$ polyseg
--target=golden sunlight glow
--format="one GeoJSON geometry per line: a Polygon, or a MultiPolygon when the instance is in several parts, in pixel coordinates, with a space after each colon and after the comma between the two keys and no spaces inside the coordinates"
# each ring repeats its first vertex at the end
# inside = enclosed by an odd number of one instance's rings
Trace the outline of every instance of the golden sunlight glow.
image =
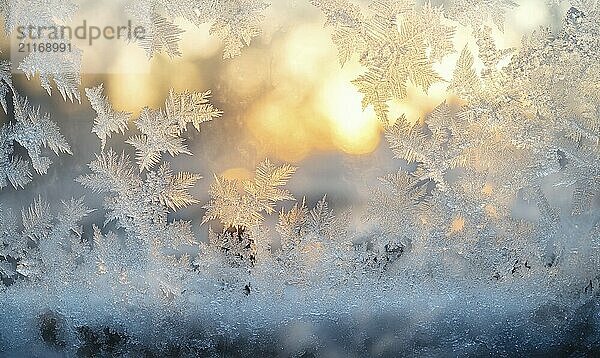
{"type": "Polygon", "coordinates": [[[490,204],[486,204],[484,207],[484,209],[487,215],[494,218],[499,218],[498,209],[497,211],[496,207],[490,204]]]}
{"type": "Polygon", "coordinates": [[[244,53],[244,56],[239,56],[230,60],[225,64],[224,77],[228,84],[227,88],[230,92],[229,95],[242,100],[258,97],[265,88],[269,88],[271,78],[271,58],[262,51],[251,48],[247,48],[244,53]]]}
{"type": "Polygon", "coordinates": [[[181,41],[180,46],[181,51],[187,59],[206,58],[210,58],[213,56],[220,56],[221,47],[221,43],[219,39],[216,35],[209,35],[209,29],[211,24],[207,23],[197,26],[188,21],[181,19],[177,19],[175,23],[179,27],[184,31],[181,41]]]}
{"type": "Polygon", "coordinates": [[[452,222],[450,226],[449,233],[447,234],[451,235],[454,234],[463,230],[465,225],[465,219],[460,216],[455,218],[452,222]]]}
{"type": "Polygon", "coordinates": [[[138,114],[144,106],[155,107],[155,103],[160,103],[165,96],[157,91],[151,90],[157,79],[145,74],[137,74],[124,74],[116,76],[111,76],[107,88],[112,105],[116,108],[120,110],[138,114]]]}
{"type": "Polygon", "coordinates": [[[303,106],[295,103],[286,97],[281,98],[274,94],[255,104],[247,119],[247,125],[253,135],[267,155],[273,155],[285,161],[292,162],[297,162],[303,159],[310,153],[312,148],[327,149],[328,144],[327,129],[318,125],[323,122],[319,120],[309,106],[303,106]]]}
{"type": "Polygon", "coordinates": [[[252,179],[254,175],[252,172],[245,168],[239,167],[234,167],[236,168],[231,168],[224,171],[220,174],[223,178],[230,180],[237,180],[239,181],[248,180],[252,179]]]}
{"type": "MultiPolygon", "coordinates": [[[[270,9],[272,18],[282,19],[267,25],[271,28],[252,42],[252,46],[244,48],[243,56],[222,61],[222,41],[213,35],[209,35],[209,23],[198,27],[179,19],[176,24],[184,29],[180,49],[184,56],[179,58],[171,58],[161,53],[148,60],[140,47],[132,44],[118,44],[115,59],[110,61],[112,67],[106,70],[119,75],[108,75],[105,81],[108,95],[115,109],[133,112],[135,117],[143,107],[161,108],[170,88],[179,91],[186,89],[194,91],[213,90],[213,97],[224,112],[223,121],[238,122],[243,130],[242,140],[256,146],[257,156],[269,156],[291,162],[299,162],[315,151],[336,150],[351,154],[366,154],[375,150],[380,142],[382,129],[372,107],[362,108],[362,95],[351,82],[366,71],[355,57],[340,68],[337,49],[319,17],[315,17],[313,22],[284,27],[294,15],[287,13],[289,6],[280,3],[270,9]],[[221,98],[228,98],[228,103],[218,103],[221,98]]],[[[475,54],[477,50],[470,28],[459,27],[455,39],[456,52],[433,66],[443,80],[431,86],[427,92],[408,83],[406,99],[388,101],[390,122],[403,115],[412,123],[423,121],[427,113],[444,100],[452,104],[461,101],[447,94],[446,90],[454,70],[455,63],[463,46],[468,45],[475,54]]],[[[507,33],[521,33],[523,28],[539,24],[549,14],[530,11],[539,0],[523,0],[523,5],[512,15],[519,29],[508,29],[507,33]]],[[[494,38],[501,45],[514,45],[511,36],[494,31],[494,38]]],[[[487,196],[492,186],[482,189],[487,196]]],[[[114,15],[103,13],[97,16],[109,17],[114,15]]],[[[480,61],[476,61],[476,67],[482,67],[480,61]]],[[[96,51],[105,51],[100,45],[96,51]]]]}
{"type": "Polygon", "coordinates": [[[337,57],[337,52],[329,37],[322,35],[322,25],[318,24],[301,25],[285,36],[272,43],[274,56],[270,58],[251,50],[246,51],[252,61],[240,59],[232,61],[227,72],[227,81],[237,84],[237,88],[230,86],[232,93],[242,100],[251,94],[262,93],[259,100],[253,103],[245,117],[248,128],[267,156],[275,156],[282,160],[296,162],[303,159],[313,151],[338,149],[351,154],[363,154],[371,152],[377,147],[380,139],[380,125],[371,107],[362,111],[362,96],[350,81],[364,71],[358,64],[348,64],[341,70],[337,57]]]}
{"type": "Polygon", "coordinates": [[[487,196],[488,196],[492,195],[493,191],[493,186],[491,184],[487,183],[483,186],[481,192],[487,196]]]}
{"type": "Polygon", "coordinates": [[[149,106],[158,101],[161,94],[156,91],[152,90],[160,80],[156,75],[150,76],[150,64],[142,51],[132,47],[116,59],[113,65],[114,71],[119,73],[108,77],[108,81],[107,92],[114,107],[126,111],[134,113],[138,113],[142,107],[149,106]],[[140,72],[140,67],[148,67],[147,73],[140,72]]]}
{"type": "Polygon", "coordinates": [[[363,111],[361,103],[362,96],[354,86],[347,81],[343,80],[328,83],[322,87],[321,94],[321,105],[318,107],[323,109],[327,118],[332,124],[333,141],[336,146],[347,153],[354,154],[363,154],[372,152],[378,145],[380,138],[380,125],[375,113],[371,106],[367,108],[363,111]]]}
{"type": "Polygon", "coordinates": [[[307,80],[312,81],[331,71],[339,71],[339,62],[337,58],[337,50],[328,36],[324,34],[322,25],[318,24],[309,24],[300,26],[291,32],[285,39],[281,47],[277,52],[283,57],[282,70],[302,81],[307,80]]]}

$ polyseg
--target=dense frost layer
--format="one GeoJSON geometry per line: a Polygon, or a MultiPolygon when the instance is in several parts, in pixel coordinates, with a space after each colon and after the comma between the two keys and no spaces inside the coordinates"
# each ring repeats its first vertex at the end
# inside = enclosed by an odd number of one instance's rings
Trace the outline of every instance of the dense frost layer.
{"type": "Polygon", "coordinates": [[[312,356],[350,357],[407,355],[412,356],[483,355],[508,356],[537,354],[541,355],[588,356],[599,351],[600,312],[597,297],[556,297],[556,291],[544,290],[530,282],[522,282],[526,288],[490,287],[470,287],[465,283],[408,286],[388,283],[372,287],[367,283],[327,290],[302,290],[297,287],[272,287],[266,282],[256,284],[258,288],[246,297],[241,291],[224,292],[215,285],[198,286],[169,302],[156,299],[149,291],[128,290],[124,287],[104,287],[91,290],[83,285],[76,287],[37,289],[37,295],[28,294],[30,288],[21,287],[5,294],[1,310],[4,323],[0,329],[4,356],[57,356],[65,352],[70,355],[125,354],[129,356],[143,356],[151,353],[157,356],[312,356]]]}

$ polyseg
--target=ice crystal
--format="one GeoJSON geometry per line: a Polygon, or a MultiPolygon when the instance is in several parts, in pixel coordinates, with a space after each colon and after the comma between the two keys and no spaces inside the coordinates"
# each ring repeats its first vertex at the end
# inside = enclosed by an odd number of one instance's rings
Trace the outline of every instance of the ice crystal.
{"type": "Polygon", "coordinates": [[[18,69],[24,72],[29,80],[38,74],[40,79],[41,85],[47,92],[50,96],[51,94],[53,81],[64,100],[68,98],[71,102],[75,100],[81,101],[79,87],[81,83],[81,58],[82,54],[79,49],[75,48],[69,52],[56,52],[52,53],[44,52],[32,52],[25,57],[23,61],[19,64],[18,69]]]}
{"type": "Polygon", "coordinates": [[[11,63],[7,61],[0,61],[0,103],[5,113],[8,113],[7,103],[6,96],[11,92],[12,88],[11,63]]]}
{"type": "Polygon", "coordinates": [[[285,185],[287,181],[297,168],[288,165],[276,166],[267,159],[258,165],[254,179],[241,181],[231,180],[215,175],[214,181],[211,185],[209,192],[211,199],[208,204],[204,207],[207,211],[202,222],[218,219],[225,227],[241,226],[246,227],[253,227],[261,223],[263,219],[263,212],[269,214],[273,212],[275,203],[284,200],[292,200],[293,196],[285,189],[279,188],[285,185]]]}
{"type": "Polygon", "coordinates": [[[149,57],[164,50],[169,56],[177,56],[181,55],[178,44],[183,31],[174,23],[177,18],[183,18],[198,26],[204,23],[211,22],[210,33],[216,35],[224,41],[224,58],[229,58],[239,55],[243,47],[249,45],[252,38],[261,34],[260,25],[264,17],[263,12],[268,5],[259,0],[249,0],[183,1],[147,0],[136,0],[128,4],[128,10],[132,15],[147,30],[144,39],[139,41],[149,57]]]}
{"type": "Polygon", "coordinates": [[[202,123],[210,121],[221,116],[222,112],[214,107],[209,101],[211,94],[210,90],[203,92],[191,92],[175,93],[172,89],[165,103],[165,113],[169,121],[177,123],[181,131],[186,131],[188,123],[192,123],[196,130],[200,132],[200,127],[202,123]]]}
{"type": "MultiPolygon", "coordinates": [[[[380,185],[373,189],[370,198],[368,209],[365,216],[367,220],[375,220],[379,221],[378,226],[385,236],[390,235],[398,234],[398,227],[408,227],[413,222],[419,221],[419,214],[425,214],[427,207],[427,182],[420,177],[419,172],[408,174],[402,171],[393,174],[389,174],[380,178],[380,185]]],[[[400,233],[405,237],[404,241],[406,245],[415,234],[414,230],[400,233]]]]}
{"type": "Polygon", "coordinates": [[[162,16],[152,11],[140,17],[139,21],[143,21],[142,23],[145,29],[147,29],[143,39],[139,40],[140,46],[146,51],[146,55],[150,58],[156,53],[160,53],[164,50],[170,57],[180,56],[181,54],[178,43],[180,40],[181,35],[184,31],[178,28],[173,22],[162,16]]]}
{"type": "Polygon", "coordinates": [[[116,281],[125,286],[133,285],[131,277],[137,275],[151,263],[155,263],[153,271],[148,278],[148,282],[159,297],[170,300],[182,293],[180,269],[192,268],[186,256],[176,255],[181,246],[198,245],[188,221],[168,220],[167,213],[197,202],[187,191],[200,177],[195,174],[185,172],[173,174],[166,162],[156,171],[146,172],[145,178],[139,175],[133,165],[125,155],[118,155],[111,150],[102,154],[89,165],[93,173],[76,178],[82,185],[97,192],[106,193],[105,204],[107,211],[105,224],[115,220],[118,228],[126,230],[126,241],[121,241],[113,232],[104,236],[98,228],[94,229],[94,250],[91,256],[95,265],[87,270],[106,280],[116,281]]]}
{"type": "Polygon", "coordinates": [[[50,159],[42,155],[42,148],[49,147],[55,154],[64,153],[72,154],[70,146],[60,132],[58,126],[51,120],[49,114],[42,114],[39,107],[36,108],[29,104],[28,99],[15,94],[14,99],[14,114],[16,122],[12,129],[13,133],[12,138],[27,150],[33,166],[36,171],[41,174],[45,174],[51,163],[50,159]]]}
{"type": "Polygon", "coordinates": [[[525,40],[523,50],[513,58],[507,71],[525,88],[523,101],[528,105],[529,110],[536,113],[536,126],[549,129],[545,138],[535,138],[535,143],[530,140],[526,144],[538,147],[542,145],[557,152],[565,158],[565,182],[575,184],[573,212],[580,213],[589,209],[594,193],[598,191],[599,168],[597,164],[600,159],[600,121],[598,115],[600,100],[597,89],[600,82],[598,67],[598,40],[596,34],[600,33],[600,28],[597,20],[600,12],[596,6],[586,14],[574,8],[568,11],[562,31],[554,36],[546,29],[541,29],[525,40]],[[531,59],[535,60],[536,66],[531,66],[531,59]],[[578,95],[570,101],[573,92],[578,95]],[[544,126],[545,123],[555,123],[551,126],[544,126]]]}
{"type": "Polygon", "coordinates": [[[376,236],[358,246],[356,250],[359,253],[357,261],[364,266],[360,268],[366,271],[374,271],[380,273],[387,271],[403,254],[406,249],[406,245],[397,239],[395,239],[383,236],[376,236]]]}
{"type": "Polygon", "coordinates": [[[448,89],[452,91],[460,97],[466,100],[474,100],[476,95],[481,91],[481,85],[479,77],[474,68],[474,58],[466,45],[461,52],[456,64],[452,80],[448,89]]]}
{"type": "Polygon", "coordinates": [[[419,8],[404,2],[372,1],[368,15],[363,15],[358,7],[344,0],[327,1],[315,0],[311,2],[323,10],[327,18],[326,25],[334,27],[333,40],[338,48],[341,65],[351,58],[354,53],[359,55],[361,64],[367,68],[365,73],[360,76],[353,82],[364,96],[362,103],[364,108],[372,105],[379,118],[384,122],[388,123],[388,100],[405,98],[408,82],[421,87],[425,92],[434,83],[442,80],[432,67],[433,63],[449,53],[453,52],[452,40],[454,28],[444,23],[442,11],[428,3],[419,8]]]}
{"type": "Polygon", "coordinates": [[[13,155],[14,151],[14,143],[12,124],[5,124],[0,129],[0,188],[3,188],[7,186],[9,182],[16,188],[22,188],[31,181],[32,177],[28,162],[19,156],[13,155]]]}
{"type": "Polygon", "coordinates": [[[487,21],[492,21],[500,30],[504,30],[504,24],[507,13],[519,5],[511,0],[452,0],[446,2],[445,7],[447,11],[448,18],[455,20],[465,26],[471,25],[474,29],[483,26],[487,21]]]}
{"type": "Polygon", "coordinates": [[[209,235],[209,244],[215,248],[227,258],[230,265],[237,267],[243,266],[248,267],[252,267],[256,262],[257,249],[255,240],[244,227],[239,226],[237,227],[231,227],[224,229],[222,233],[217,234],[210,230],[209,235]]]}
{"type": "Polygon", "coordinates": [[[546,265],[548,241],[561,235],[559,225],[564,220],[558,209],[552,206],[541,186],[540,179],[559,174],[561,181],[555,185],[574,186],[573,213],[579,214],[589,211],[598,192],[598,140],[597,109],[600,103],[594,92],[582,87],[597,82],[595,54],[590,52],[594,39],[585,35],[596,30],[581,19],[586,17],[574,8],[567,13],[565,27],[555,36],[547,30],[541,30],[526,39],[522,50],[497,49],[490,35],[490,28],[482,27],[476,31],[479,56],[484,65],[481,74],[474,70],[474,58],[466,47],[462,51],[449,89],[467,102],[456,106],[443,103],[426,116],[423,123],[412,124],[401,118],[387,130],[386,136],[396,156],[418,164],[421,178],[431,179],[435,185],[428,200],[429,214],[423,218],[426,228],[435,216],[436,225],[445,221],[446,230],[427,229],[430,237],[458,236],[463,237],[456,249],[462,258],[501,279],[530,271],[532,267],[546,265]],[[512,200],[521,195],[537,207],[540,220],[532,225],[513,217],[510,207],[512,200]],[[485,263],[470,253],[476,248],[493,246],[510,233],[519,238],[505,243],[506,253],[485,263]],[[502,62],[512,53],[508,66],[503,67],[502,62]],[[569,35],[575,25],[578,36],[569,35]],[[574,101],[567,93],[577,93],[574,101]]]}
{"type": "MultiPolygon", "coordinates": [[[[43,149],[49,147],[55,154],[66,153],[72,154],[70,147],[57,126],[50,118],[49,114],[41,113],[40,108],[33,107],[26,98],[18,94],[12,84],[11,78],[7,73],[3,73],[1,77],[2,83],[1,90],[5,95],[10,92],[12,96],[14,121],[10,121],[0,127],[0,189],[7,186],[9,181],[15,188],[22,188],[31,181],[32,177],[28,161],[15,153],[14,142],[26,149],[33,168],[40,174],[46,174],[48,169],[52,162],[49,157],[43,155],[43,149]]],[[[6,101],[4,97],[3,104],[6,110],[6,101]]],[[[10,66],[6,64],[5,71],[10,66]]]]}
{"type": "Polygon", "coordinates": [[[31,1],[17,0],[2,0],[0,3],[0,10],[4,16],[5,20],[4,24],[7,33],[14,31],[17,26],[40,25],[53,25],[57,19],[63,21],[70,19],[74,14],[77,9],[77,5],[73,1],[51,0],[35,0],[31,1]]]}
{"type": "MultiPolygon", "coordinates": [[[[23,71],[29,80],[37,74],[40,78],[41,85],[50,95],[53,82],[64,99],[80,101],[79,87],[80,83],[81,51],[73,47],[73,51],[61,52],[30,52],[18,66],[19,70],[23,71]]],[[[72,18],[78,7],[74,2],[57,0],[45,1],[22,1],[2,0],[0,4],[0,11],[4,16],[4,22],[7,35],[11,35],[19,26],[26,30],[29,26],[38,27],[44,27],[55,26],[72,18]]],[[[62,40],[46,39],[51,43],[67,43],[62,40]]]]}
{"type": "Polygon", "coordinates": [[[134,123],[142,134],[130,137],[127,142],[136,148],[136,159],[141,170],[148,170],[160,160],[161,154],[166,152],[174,156],[181,153],[192,154],[188,149],[184,139],[180,135],[188,129],[188,123],[192,123],[199,132],[200,124],[221,116],[221,112],[209,103],[210,91],[199,93],[192,93],[186,92],[178,94],[171,91],[165,105],[165,110],[156,110],[144,108],[140,116],[134,123]]]}
{"type": "Polygon", "coordinates": [[[91,211],[83,203],[83,199],[73,199],[62,203],[62,207],[55,216],[51,214],[50,204],[38,197],[27,209],[22,210],[21,216],[23,228],[19,233],[16,229],[16,217],[10,212],[4,213],[0,210],[0,218],[5,228],[1,242],[4,248],[0,253],[0,272],[6,283],[7,279],[13,281],[23,278],[31,280],[38,280],[44,278],[50,280],[69,274],[76,268],[80,260],[87,251],[82,238],[82,230],[80,223],[91,211]]]}
{"type": "Polygon", "coordinates": [[[104,149],[106,144],[107,138],[110,138],[112,133],[124,133],[127,128],[131,113],[114,111],[107,97],[102,95],[103,89],[103,83],[95,87],[85,89],[86,95],[92,107],[97,114],[97,116],[94,120],[94,125],[92,128],[92,132],[96,134],[101,141],[101,148],[104,149]]]}
{"type": "Polygon", "coordinates": [[[200,7],[201,19],[214,18],[214,21],[211,26],[210,33],[216,35],[222,39],[224,43],[224,49],[223,58],[231,58],[240,55],[242,47],[250,45],[251,39],[261,34],[260,24],[263,20],[264,16],[263,12],[269,5],[260,0],[237,0],[233,1],[218,1],[214,2],[213,8],[200,7]]]}
{"type": "Polygon", "coordinates": [[[326,286],[339,279],[339,273],[345,273],[351,270],[352,262],[352,233],[349,229],[348,213],[336,214],[330,208],[325,196],[311,209],[307,208],[305,198],[300,205],[296,203],[289,211],[281,210],[278,221],[277,230],[280,237],[280,248],[274,252],[274,258],[281,267],[286,275],[280,279],[287,279],[289,284],[305,284],[316,279],[326,286]]]}
{"type": "Polygon", "coordinates": [[[316,203],[315,207],[309,210],[306,206],[304,198],[300,206],[297,203],[287,212],[283,210],[280,212],[277,230],[281,237],[281,248],[284,253],[294,250],[298,250],[302,251],[303,247],[315,240],[321,242],[335,239],[337,236],[342,234],[344,230],[343,216],[336,217],[326,201],[326,196],[316,203]]]}
{"type": "Polygon", "coordinates": [[[140,170],[149,169],[159,161],[163,152],[167,152],[173,156],[183,153],[190,155],[193,154],[186,148],[185,139],[179,136],[180,132],[179,126],[175,123],[168,120],[164,113],[160,110],[152,110],[145,107],[140,116],[135,122],[136,127],[139,129],[142,135],[133,136],[128,139],[127,143],[131,144],[136,150],[136,157],[140,170]]]}
{"type": "Polygon", "coordinates": [[[40,108],[35,108],[31,106],[26,98],[19,95],[12,82],[11,65],[9,61],[0,61],[0,102],[5,113],[9,114],[7,96],[12,96],[14,121],[10,121],[0,126],[0,190],[10,183],[15,188],[22,188],[31,181],[32,177],[28,161],[15,153],[14,143],[17,142],[27,150],[34,168],[39,174],[45,174],[51,163],[50,159],[41,155],[43,148],[49,146],[56,154],[63,153],[71,153],[71,149],[59,130],[57,125],[51,121],[49,115],[40,113],[40,108]]]}
{"type": "Polygon", "coordinates": [[[168,163],[163,164],[155,171],[147,172],[144,179],[139,175],[126,155],[118,155],[113,150],[100,154],[89,166],[93,173],[77,178],[79,182],[86,187],[98,192],[111,193],[105,204],[109,211],[107,221],[118,220],[120,226],[134,231],[145,223],[166,221],[167,209],[176,210],[196,202],[187,191],[200,177],[195,174],[184,172],[173,174],[168,163]]]}

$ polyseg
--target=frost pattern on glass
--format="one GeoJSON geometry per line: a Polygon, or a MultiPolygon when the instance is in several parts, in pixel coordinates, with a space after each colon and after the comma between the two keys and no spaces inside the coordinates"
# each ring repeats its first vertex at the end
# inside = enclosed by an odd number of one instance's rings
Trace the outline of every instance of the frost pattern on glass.
{"type": "Polygon", "coordinates": [[[202,222],[218,219],[224,226],[229,227],[241,226],[251,228],[255,227],[263,221],[263,213],[269,214],[274,212],[275,204],[280,201],[293,199],[290,192],[279,187],[283,187],[297,168],[288,165],[276,166],[267,159],[257,167],[254,180],[245,180],[241,182],[220,177],[215,175],[214,182],[211,186],[209,192],[211,199],[204,208],[207,210],[202,222]]]}
{"type": "MultiPolygon", "coordinates": [[[[37,75],[40,79],[41,85],[50,95],[53,83],[61,94],[64,100],[80,101],[79,88],[80,84],[81,58],[81,51],[73,47],[73,51],[63,52],[31,52],[16,67],[25,73],[28,79],[37,75]]],[[[30,25],[34,28],[59,26],[60,23],[68,22],[79,8],[75,2],[68,0],[52,0],[48,1],[42,0],[27,1],[17,0],[2,0],[0,4],[0,11],[3,15],[6,34],[10,37],[20,27],[26,30],[30,25]]],[[[47,39],[51,43],[66,44],[66,40],[47,39]]]]}
{"type": "Polygon", "coordinates": [[[269,5],[259,0],[225,0],[207,1],[195,0],[191,1],[141,0],[132,0],[127,5],[128,11],[138,23],[142,24],[147,31],[145,38],[140,41],[140,46],[145,49],[147,56],[151,57],[156,53],[165,52],[172,57],[181,55],[178,44],[184,31],[175,24],[175,19],[182,18],[198,26],[204,23],[211,23],[210,34],[215,34],[224,42],[223,58],[230,58],[240,55],[242,47],[249,46],[251,39],[261,34],[260,25],[264,17],[263,12],[269,5]]]}
{"type": "MultiPolygon", "coordinates": [[[[536,355],[542,348],[551,355],[591,356],[598,351],[598,299],[600,283],[600,215],[597,202],[600,179],[599,5],[593,1],[573,2],[559,30],[540,29],[525,37],[520,48],[502,49],[493,41],[485,12],[469,18],[478,56],[467,46],[461,49],[447,89],[450,96],[417,122],[388,116],[387,101],[402,98],[408,80],[425,89],[439,78],[430,66],[452,50],[449,39],[454,30],[444,22],[441,8],[387,0],[372,1],[367,14],[344,0],[313,1],[326,15],[343,64],[357,52],[367,72],[356,83],[385,124],[385,137],[399,165],[370,186],[363,205],[344,211],[331,208],[330,195],[298,200],[287,186],[299,168],[267,160],[259,162],[252,179],[235,180],[214,174],[202,212],[195,212],[191,222],[177,216],[183,208],[200,208],[200,199],[192,194],[200,174],[174,171],[164,155],[192,154],[183,136],[187,130],[222,115],[209,101],[210,92],[169,93],[163,109],[144,109],[134,123],[140,134],[126,137],[136,158],[115,151],[105,140],[113,133],[126,132],[126,114],[114,111],[98,85],[85,91],[97,116],[93,129],[103,146],[77,183],[104,200],[103,208],[87,209],[85,197],[52,204],[39,197],[17,214],[0,202],[0,318],[0,354],[54,355],[195,356],[328,356],[536,355]],[[564,212],[548,194],[558,186],[572,190],[571,209],[564,212]],[[528,205],[534,215],[514,215],[515,201],[528,205]],[[207,240],[198,239],[193,222],[209,226],[207,240]],[[85,218],[98,214],[106,218],[103,226],[85,224],[85,218]]],[[[46,145],[56,152],[71,152],[54,124],[15,92],[9,74],[0,71],[0,92],[13,95],[15,121],[0,128],[0,161],[4,185],[22,186],[30,175],[23,169],[27,162],[12,155],[15,140],[28,150],[35,169],[44,173],[50,160],[39,153],[46,145]]],[[[511,3],[498,1],[492,19],[502,16],[511,3]]]]}
{"type": "Polygon", "coordinates": [[[192,123],[196,130],[200,132],[200,124],[221,116],[221,111],[215,108],[209,103],[211,91],[188,93],[190,92],[176,93],[171,90],[165,104],[165,109],[156,110],[144,108],[139,118],[135,120],[136,127],[143,134],[132,136],[126,141],[136,149],[136,158],[141,170],[148,170],[160,160],[161,154],[167,152],[173,156],[183,153],[190,155],[192,154],[188,149],[184,138],[180,135],[188,129],[188,123],[192,123]]]}
{"type": "Polygon", "coordinates": [[[51,120],[49,114],[41,112],[41,108],[32,106],[27,98],[20,95],[13,85],[10,70],[10,63],[3,61],[0,65],[0,92],[2,107],[7,115],[12,115],[13,119],[8,121],[0,127],[0,190],[10,184],[15,188],[22,188],[31,181],[33,177],[30,168],[30,162],[36,172],[41,175],[46,174],[52,162],[50,158],[44,155],[44,148],[50,148],[56,155],[64,153],[72,154],[70,146],[55,123],[51,120]],[[14,152],[16,142],[26,150],[29,160],[14,152]],[[10,114],[7,99],[9,95],[12,99],[12,112],[10,114]]]}
{"type": "Polygon", "coordinates": [[[95,87],[84,89],[91,106],[97,114],[97,116],[94,120],[94,125],[91,131],[96,134],[101,141],[101,149],[103,150],[106,145],[107,139],[111,137],[112,133],[120,133],[124,134],[128,127],[128,123],[131,117],[131,113],[118,111],[114,111],[107,97],[103,95],[103,83],[95,87]]]}
{"type": "Polygon", "coordinates": [[[431,65],[453,51],[452,39],[455,28],[444,23],[444,15],[441,9],[428,3],[420,8],[409,2],[380,0],[370,2],[368,14],[363,14],[359,7],[346,0],[312,0],[312,4],[319,7],[327,17],[326,26],[334,27],[332,38],[339,51],[340,64],[344,65],[354,54],[359,56],[360,64],[366,67],[366,72],[353,81],[356,86],[364,96],[362,102],[364,108],[372,105],[379,118],[386,124],[388,121],[388,101],[395,99],[401,100],[406,97],[408,82],[420,87],[426,92],[433,83],[442,81],[431,65]]]}

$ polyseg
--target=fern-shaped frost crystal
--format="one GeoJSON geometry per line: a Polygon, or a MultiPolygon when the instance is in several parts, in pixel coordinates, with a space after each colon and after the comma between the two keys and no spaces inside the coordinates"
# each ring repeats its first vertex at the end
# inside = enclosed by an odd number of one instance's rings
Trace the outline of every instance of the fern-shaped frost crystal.
{"type": "Polygon", "coordinates": [[[0,127],[0,190],[10,182],[16,188],[22,188],[31,181],[32,177],[28,161],[14,153],[14,143],[17,143],[26,149],[34,169],[40,174],[46,174],[51,162],[50,158],[43,155],[43,149],[49,147],[55,154],[66,153],[72,154],[69,145],[59,130],[58,126],[51,120],[49,114],[41,113],[40,108],[34,108],[25,97],[20,96],[9,81],[9,77],[4,76],[3,85],[10,89],[13,95],[14,122],[8,122],[0,127]]]}
{"type": "Polygon", "coordinates": [[[240,183],[235,180],[230,180],[215,175],[215,180],[210,189],[211,201],[203,208],[208,209],[202,222],[217,219],[226,226],[239,226],[251,228],[261,223],[263,219],[262,213],[272,214],[276,202],[284,200],[292,200],[293,196],[286,190],[282,188],[297,168],[288,165],[276,166],[266,159],[257,167],[254,180],[245,180],[240,183]]]}
{"type": "Polygon", "coordinates": [[[441,10],[432,6],[428,3],[420,9],[408,3],[391,1],[373,1],[370,6],[370,15],[364,16],[357,7],[345,0],[316,0],[311,2],[320,8],[328,18],[326,24],[334,27],[333,40],[338,48],[342,65],[355,53],[360,54],[360,63],[366,67],[366,72],[353,82],[364,96],[362,101],[363,107],[372,105],[378,116],[384,123],[388,123],[388,101],[394,99],[402,99],[406,97],[408,81],[426,91],[430,86],[441,79],[433,69],[432,64],[453,51],[452,40],[454,28],[443,23],[443,14],[441,10]]]}
{"type": "Polygon", "coordinates": [[[147,170],[160,161],[161,154],[167,152],[173,156],[183,153],[190,155],[192,154],[188,149],[184,138],[180,137],[180,130],[177,124],[168,120],[164,113],[160,110],[152,110],[148,108],[144,108],[140,116],[134,123],[143,135],[133,136],[126,141],[136,149],[136,158],[141,170],[147,170]]]}
{"type": "Polygon", "coordinates": [[[139,40],[141,47],[145,49],[148,57],[163,51],[172,57],[181,55],[178,44],[183,32],[175,23],[175,19],[182,18],[198,26],[204,23],[211,22],[210,33],[216,35],[224,41],[224,58],[229,58],[239,55],[243,47],[249,45],[252,38],[257,36],[261,33],[260,26],[264,16],[263,11],[269,6],[259,0],[238,0],[195,1],[137,0],[128,4],[128,12],[147,30],[143,39],[139,40]]]}
{"type": "Polygon", "coordinates": [[[14,133],[13,136],[14,140],[27,149],[34,168],[39,174],[46,174],[47,170],[51,163],[49,158],[41,155],[43,147],[48,147],[57,154],[62,153],[67,153],[72,154],[70,146],[60,132],[58,126],[51,120],[49,114],[42,114],[39,108],[35,108],[31,106],[26,98],[15,95],[14,107],[16,123],[13,129],[14,133]]]}
{"type": "Polygon", "coordinates": [[[104,149],[108,138],[110,138],[112,133],[124,133],[128,126],[131,115],[131,113],[114,111],[107,97],[102,94],[103,90],[103,83],[93,88],[86,88],[85,91],[87,97],[92,107],[97,114],[97,116],[94,120],[94,125],[92,128],[92,132],[96,134],[101,141],[101,148],[104,149]]]}
{"type": "Polygon", "coordinates": [[[148,170],[160,160],[162,153],[168,153],[173,156],[183,153],[190,155],[192,154],[188,149],[184,139],[180,135],[188,129],[188,123],[192,123],[199,132],[201,123],[220,117],[222,112],[212,106],[208,101],[210,97],[210,91],[199,93],[176,93],[171,91],[165,103],[165,110],[156,110],[144,108],[139,118],[135,121],[135,125],[142,134],[130,137],[127,142],[136,148],[136,158],[141,170],[148,170]]]}
{"type": "Polygon", "coordinates": [[[54,84],[65,101],[69,99],[72,103],[75,99],[78,103],[81,101],[79,89],[81,82],[81,62],[82,52],[78,49],[74,48],[71,52],[32,52],[19,64],[18,68],[24,72],[29,80],[38,74],[42,86],[50,96],[52,91],[52,81],[54,84]]]}
{"type": "MultiPolygon", "coordinates": [[[[80,101],[79,87],[80,83],[81,51],[72,47],[72,51],[58,52],[44,52],[34,51],[29,53],[18,66],[18,69],[23,71],[29,79],[39,74],[41,85],[50,95],[52,90],[52,81],[64,99],[80,101]]],[[[72,0],[35,0],[31,1],[13,0],[1,0],[0,5],[0,11],[4,16],[4,23],[6,32],[9,36],[18,28],[22,31],[30,28],[50,28],[69,21],[75,13],[78,7],[72,0]]],[[[62,40],[54,39],[50,36],[41,40],[54,44],[68,44],[62,40]]]]}
{"type": "Polygon", "coordinates": [[[199,131],[202,123],[210,121],[221,116],[222,112],[209,103],[211,92],[210,90],[203,92],[191,92],[175,93],[172,89],[165,103],[166,115],[169,121],[177,123],[181,131],[187,130],[188,123],[192,123],[195,129],[199,131]]]}
{"type": "Polygon", "coordinates": [[[144,179],[139,175],[126,155],[118,155],[110,149],[107,153],[103,152],[89,166],[93,173],[80,177],[76,180],[86,187],[98,192],[112,194],[106,202],[106,206],[109,211],[107,221],[118,220],[120,225],[135,232],[148,223],[154,222],[159,223],[166,220],[166,208],[174,210],[196,203],[187,190],[193,186],[201,176],[185,172],[173,174],[168,164],[164,164],[156,171],[147,172],[144,179]]]}

